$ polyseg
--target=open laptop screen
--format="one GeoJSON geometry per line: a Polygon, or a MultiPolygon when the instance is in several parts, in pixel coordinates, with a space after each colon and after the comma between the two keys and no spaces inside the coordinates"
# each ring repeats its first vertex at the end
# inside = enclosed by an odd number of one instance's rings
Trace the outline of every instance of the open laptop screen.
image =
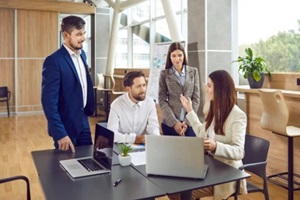
{"type": "Polygon", "coordinates": [[[94,149],[93,158],[101,164],[105,166],[106,168],[111,169],[112,164],[113,150],[114,137],[114,133],[108,129],[98,124],[96,124],[95,138],[94,143],[94,149]]]}

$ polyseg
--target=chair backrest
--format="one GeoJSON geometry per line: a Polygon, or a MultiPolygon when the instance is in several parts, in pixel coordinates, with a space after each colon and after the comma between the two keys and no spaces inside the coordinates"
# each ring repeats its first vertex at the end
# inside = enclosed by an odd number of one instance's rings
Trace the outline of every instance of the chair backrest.
{"type": "Polygon", "coordinates": [[[286,105],[284,97],[281,91],[279,90],[263,89],[259,89],[259,93],[262,101],[263,108],[263,112],[261,118],[261,124],[262,128],[269,130],[273,132],[281,134],[286,135],[286,128],[288,123],[289,115],[289,111],[287,105],[286,105]]]}
{"type": "Polygon", "coordinates": [[[110,78],[111,83],[112,85],[111,84],[112,93],[118,95],[120,95],[126,92],[127,91],[124,91],[120,90],[122,91],[117,91],[115,90],[116,84],[113,74],[109,76],[110,78]]]}
{"type": "Polygon", "coordinates": [[[113,76],[113,75],[112,73],[109,77],[112,85],[111,89],[114,91],[115,90],[115,86],[116,84],[115,80],[113,76]]]}
{"type": "MultiPolygon", "coordinates": [[[[268,154],[270,143],[268,140],[261,138],[248,134],[246,134],[245,143],[245,155],[243,159],[243,163],[244,165],[254,163],[262,162],[266,162],[268,154]]],[[[262,177],[265,175],[265,167],[266,165],[262,166],[264,167],[259,166],[249,167],[247,167],[247,171],[249,171],[262,177]]]]}
{"type": "Polygon", "coordinates": [[[105,79],[104,81],[104,75],[101,73],[97,73],[98,81],[98,87],[97,85],[98,89],[104,89],[104,83],[105,79]]]}
{"type": "Polygon", "coordinates": [[[0,184],[9,182],[13,181],[22,180],[26,182],[27,199],[27,200],[31,200],[30,186],[30,182],[28,178],[26,176],[20,175],[18,176],[14,176],[6,178],[4,178],[0,179],[0,184]]]}
{"type": "Polygon", "coordinates": [[[8,98],[9,96],[8,87],[4,86],[6,87],[0,87],[0,98],[8,98]]]}

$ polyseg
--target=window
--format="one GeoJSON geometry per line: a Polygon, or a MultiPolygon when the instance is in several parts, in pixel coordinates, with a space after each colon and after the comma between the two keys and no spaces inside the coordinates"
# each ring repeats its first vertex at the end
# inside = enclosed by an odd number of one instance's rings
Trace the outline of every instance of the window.
{"type": "MultiPolygon", "coordinates": [[[[162,0],[149,0],[143,2],[123,11],[121,15],[120,26],[120,30],[118,36],[118,42],[116,50],[116,68],[149,68],[151,60],[152,50],[154,43],[169,42],[171,38],[161,1],[162,0]]],[[[176,15],[176,21],[178,21],[178,27],[182,32],[182,36],[187,36],[187,27],[182,27],[181,25],[184,20],[186,25],[187,14],[186,11],[187,0],[177,0],[171,3],[176,15]]]]}
{"type": "MultiPolygon", "coordinates": [[[[171,37],[168,26],[166,19],[165,18],[163,19],[157,20],[155,24],[155,28],[156,32],[155,37],[155,43],[158,43],[171,41],[171,37]]],[[[178,24],[179,26],[179,23],[178,24]]]]}
{"type": "Polygon", "coordinates": [[[133,22],[139,22],[147,20],[149,20],[150,16],[150,2],[148,1],[146,1],[144,2],[132,7],[131,9],[131,13],[133,22]]]}
{"type": "Polygon", "coordinates": [[[150,68],[150,51],[149,36],[147,39],[147,35],[149,35],[149,27],[146,26],[149,24],[144,24],[146,25],[141,25],[134,27],[133,31],[135,29],[142,30],[138,32],[133,34],[133,68],[150,68]]]}
{"type": "Polygon", "coordinates": [[[244,49],[250,46],[253,50],[255,55],[261,56],[265,58],[272,72],[300,72],[300,35],[299,31],[300,27],[300,14],[299,9],[300,5],[300,1],[290,0],[276,0],[278,1],[270,0],[254,0],[250,1],[238,1],[238,12],[239,52],[240,55],[244,55],[244,49]]]}
{"type": "Polygon", "coordinates": [[[115,63],[118,68],[127,68],[128,62],[128,40],[127,36],[128,32],[127,29],[123,29],[125,30],[120,30],[118,34],[118,40],[116,50],[115,63]]]}

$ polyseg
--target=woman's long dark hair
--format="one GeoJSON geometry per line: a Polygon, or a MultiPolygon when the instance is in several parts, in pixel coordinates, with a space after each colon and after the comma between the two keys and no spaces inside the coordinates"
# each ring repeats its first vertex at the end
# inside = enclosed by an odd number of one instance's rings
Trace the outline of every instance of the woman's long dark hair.
{"type": "Polygon", "coordinates": [[[219,70],[212,72],[209,76],[209,77],[212,81],[214,86],[214,99],[210,102],[210,106],[208,114],[205,120],[206,122],[206,130],[208,129],[214,118],[214,124],[215,122],[214,129],[215,133],[221,135],[225,135],[224,130],[224,124],[227,118],[233,107],[236,103],[237,99],[234,82],[232,78],[228,72],[224,70],[219,70]]]}
{"type": "Polygon", "coordinates": [[[166,69],[171,68],[173,65],[171,59],[171,53],[175,51],[176,50],[181,50],[183,52],[184,58],[183,62],[183,66],[186,65],[188,65],[188,63],[186,55],[185,50],[182,44],[178,42],[173,42],[169,47],[166,61],[165,68],[166,69]]]}

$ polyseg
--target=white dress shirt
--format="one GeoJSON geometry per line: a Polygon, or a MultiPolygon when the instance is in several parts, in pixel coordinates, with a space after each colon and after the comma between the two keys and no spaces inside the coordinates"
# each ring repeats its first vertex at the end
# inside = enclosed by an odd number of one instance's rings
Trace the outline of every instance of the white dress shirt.
{"type": "Polygon", "coordinates": [[[73,63],[75,66],[80,83],[82,88],[83,98],[83,107],[85,107],[87,102],[87,79],[86,70],[83,62],[80,55],[81,54],[81,50],[78,50],[77,53],[74,52],[64,44],[63,44],[65,48],[66,48],[70,55],[72,59],[73,63]]]}
{"type": "Polygon", "coordinates": [[[144,101],[141,101],[136,104],[130,98],[128,93],[124,93],[112,102],[108,120],[107,128],[111,130],[115,133],[114,142],[121,143],[134,143],[137,135],[147,134],[156,135],[160,135],[159,125],[156,110],[155,103],[150,97],[146,97],[144,101]]]}

